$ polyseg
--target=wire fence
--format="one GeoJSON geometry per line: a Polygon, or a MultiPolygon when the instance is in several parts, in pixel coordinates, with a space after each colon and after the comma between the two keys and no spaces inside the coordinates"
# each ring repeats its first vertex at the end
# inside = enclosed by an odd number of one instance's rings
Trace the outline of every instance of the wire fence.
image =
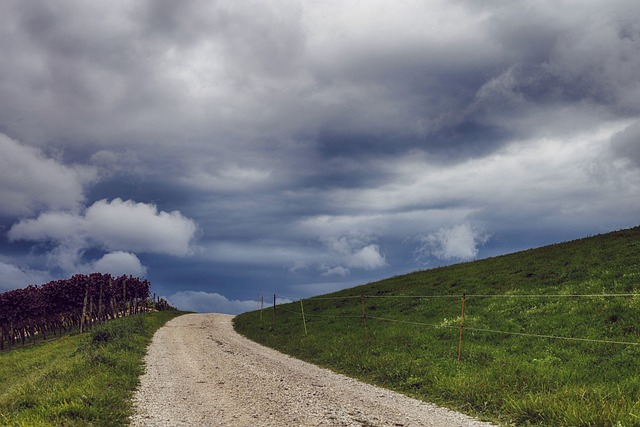
{"type": "MultiPolygon", "coordinates": [[[[640,297],[640,293],[603,293],[599,294],[470,294],[420,295],[355,295],[301,298],[281,296],[279,298],[286,299],[300,304],[300,310],[293,310],[294,305],[280,306],[279,310],[301,317],[305,333],[307,335],[307,318],[337,318],[361,319],[368,339],[369,334],[366,320],[412,325],[433,328],[446,328],[459,330],[458,361],[461,353],[464,332],[471,332],[556,340],[636,347],[640,345],[640,341],[628,341],[616,339],[601,339],[558,335],[526,331],[512,331],[490,328],[469,326],[465,325],[465,301],[484,299],[538,299],[560,299],[571,298],[576,299],[591,298],[624,298],[631,299],[640,297]],[[366,301],[375,299],[450,299],[459,301],[460,312],[455,324],[433,323],[371,315],[367,312],[366,301]],[[341,301],[360,300],[361,313],[355,314],[341,314],[305,313],[304,304],[319,301],[341,301]]],[[[273,315],[273,322],[276,322],[276,297],[274,294],[273,315]]]]}

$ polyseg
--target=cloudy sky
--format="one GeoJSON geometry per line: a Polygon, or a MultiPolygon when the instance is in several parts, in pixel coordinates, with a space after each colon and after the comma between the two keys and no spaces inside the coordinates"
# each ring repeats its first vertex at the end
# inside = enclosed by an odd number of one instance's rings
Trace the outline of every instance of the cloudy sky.
{"type": "Polygon", "coordinates": [[[95,2],[2,0],[0,10],[0,292],[92,270],[148,277],[155,291],[185,310],[238,312],[256,307],[257,294],[301,298],[408,272],[516,251],[640,224],[640,2],[633,0],[441,0],[316,0],[155,0],[95,2]]]}

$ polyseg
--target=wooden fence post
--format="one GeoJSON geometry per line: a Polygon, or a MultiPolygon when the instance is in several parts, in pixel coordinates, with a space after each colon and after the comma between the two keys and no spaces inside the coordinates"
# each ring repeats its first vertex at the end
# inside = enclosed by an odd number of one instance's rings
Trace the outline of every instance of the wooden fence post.
{"type": "Polygon", "coordinates": [[[367,324],[366,320],[365,301],[365,297],[363,293],[361,296],[361,300],[363,319],[363,325],[365,330],[365,334],[367,339],[369,338],[367,324]]]}
{"type": "Polygon", "coordinates": [[[275,325],[276,317],[276,295],[274,292],[273,305],[273,325],[275,325]]]}
{"type": "Polygon", "coordinates": [[[306,337],[307,333],[306,321],[305,317],[303,303],[302,299],[300,300],[301,310],[302,316],[304,329],[305,335],[306,337]]]}
{"type": "Polygon", "coordinates": [[[458,355],[457,360],[459,364],[461,360],[461,352],[463,336],[464,315],[465,311],[465,300],[466,294],[463,294],[461,302],[461,314],[460,323],[459,336],[458,355]]]}

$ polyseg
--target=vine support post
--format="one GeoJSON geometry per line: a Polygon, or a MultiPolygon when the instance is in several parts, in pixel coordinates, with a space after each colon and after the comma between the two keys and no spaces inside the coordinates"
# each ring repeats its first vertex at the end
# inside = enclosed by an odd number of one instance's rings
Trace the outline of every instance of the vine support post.
{"type": "Polygon", "coordinates": [[[104,317],[103,297],[103,280],[100,281],[99,293],[98,314],[98,319],[99,323],[104,321],[103,315],[104,317]]]}
{"type": "Polygon", "coordinates": [[[93,293],[92,291],[89,295],[88,315],[87,319],[89,331],[93,328],[94,306],[93,308],[93,293]]]}
{"type": "Polygon", "coordinates": [[[82,313],[80,321],[80,333],[84,333],[84,327],[86,319],[87,312],[87,308],[89,293],[89,284],[87,281],[86,287],[83,305],[82,313]]]}
{"type": "Polygon", "coordinates": [[[113,280],[110,276],[109,278],[110,298],[110,302],[111,318],[113,319],[117,317],[116,314],[115,292],[115,290],[113,280]]]}

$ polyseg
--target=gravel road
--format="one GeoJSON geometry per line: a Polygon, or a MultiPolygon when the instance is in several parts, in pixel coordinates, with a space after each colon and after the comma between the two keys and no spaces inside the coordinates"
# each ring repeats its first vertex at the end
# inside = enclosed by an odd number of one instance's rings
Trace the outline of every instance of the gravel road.
{"type": "Polygon", "coordinates": [[[189,314],[174,319],[156,332],[146,357],[146,372],[141,378],[141,384],[134,398],[136,412],[132,419],[132,426],[369,426],[490,426],[466,416],[389,391],[366,384],[301,361],[255,343],[237,334],[232,327],[232,316],[217,314],[189,314]]]}

